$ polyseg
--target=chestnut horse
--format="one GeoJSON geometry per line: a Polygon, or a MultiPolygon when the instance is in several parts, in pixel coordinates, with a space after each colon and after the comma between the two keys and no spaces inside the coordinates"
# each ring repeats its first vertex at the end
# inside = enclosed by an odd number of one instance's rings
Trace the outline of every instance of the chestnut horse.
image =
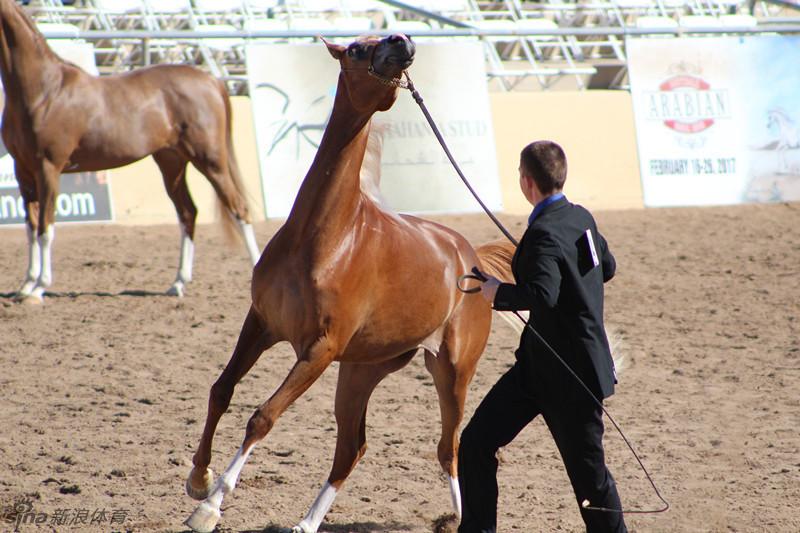
{"type": "Polygon", "coordinates": [[[361,185],[362,167],[373,113],[390,109],[397,96],[397,78],[412,63],[415,47],[406,35],[394,35],[384,38],[361,38],[347,47],[326,43],[329,52],[342,65],[332,112],[314,160],[300,188],[290,215],[265,249],[252,275],[252,302],[230,361],[211,389],[205,426],[186,485],[188,495],[202,501],[186,522],[194,531],[211,532],[221,517],[221,500],[232,491],[255,444],[265,437],[281,414],[335,361],[340,362],[335,404],[337,439],[331,472],[307,515],[293,530],[297,532],[316,532],[344,481],[366,451],[366,409],[372,391],[383,378],[405,366],[420,349],[425,352],[425,363],[434,380],[441,410],[441,434],[438,446],[438,461],[449,478],[454,508],[460,514],[460,496],[457,478],[458,427],[462,420],[465,397],[490,330],[492,310],[484,298],[459,292],[455,280],[477,265],[507,280],[510,276],[510,245],[474,250],[463,236],[436,223],[384,210],[361,185]],[[242,445],[224,474],[215,482],[210,468],[213,435],[219,420],[228,407],[236,385],[266,349],[280,341],[289,341],[298,359],[283,382],[250,418],[242,445]],[[492,269],[490,261],[481,262],[483,254],[497,256],[502,272],[492,269]]]}
{"type": "Polygon", "coordinates": [[[119,167],[152,155],[161,172],[167,192],[176,209],[182,230],[180,261],[176,279],[168,293],[180,296],[191,279],[195,225],[197,211],[187,187],[186,170],[189,161],[210,181],[226,214],[221,218],[232,226],[237,224],[254,265],[259,255],[231,139],[231,108],[226,88],[222,82],[191,66],[163,65],[150,67],[119,75],[96,77],[61,59],[51,50],[33,22],[14,0],[0,0],[0,72],[6,97],[2,123],[2,138],[15,163],[15,174],[25,206],[29,251],[29,264],[26,277],[16,297],[41,302],[45,289],[52,284],[51,259],[55,205],[61,173],[95,171],[119,167]]]}

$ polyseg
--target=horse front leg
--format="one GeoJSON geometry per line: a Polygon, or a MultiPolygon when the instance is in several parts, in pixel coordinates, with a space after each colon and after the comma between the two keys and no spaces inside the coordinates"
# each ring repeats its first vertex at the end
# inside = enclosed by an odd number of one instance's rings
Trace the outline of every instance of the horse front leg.
{"type": "MultiPolygon", "coordinates": [[[[29,254],[32,263],[36,260],[38,246],[38,257],[40,265],[37,277],[32,289],[27,282],[23,285],[23,289],[30,288],[30,292],[23,297],[25,302],[36,303],[43,303],[45,290],[53,284],[51,247],[54,239],[54,229],[56,202],[55,202],[59,187],[59,180],[62,166],[45,159],[41,163],[36,179],[38,203],[38,226],[35,237],[37,243],[33,246],[33,224],[29,223],[31,234],[29,238],[29,254]]],[[[29,266],[28,276],[33,274],[36,270],[35,266],[29,266]]]]}
{"type": "Polygon", "coordinates": [[[15,161],[15,173],[25,208],[25,218],[28,247],[28,266],[25,279],[14,297],[15,301],[23,301],[32,294],[41,273],[41,250],[37,236],[39,220],[39,207],[36,183],[34,176],[15,161]]]}
{"type": "Polygon", "coordinates": [[[28,266],[25,279],[14,297],[15,301],[25,301],[33,292],[36,286],[41,270],[41,250],[38,239],[36,235],[36,229],[26,223],[26,230],[28,245],[28,266]]]}
{"type": "Polygon", "coordinates": [[[214,484],[207,498],[199,504],[185,524],[198,533],[209,533],[213,531],[221,517],[220,507],[225,496],[233,491],[243,468],[255,445],[267,435],[281,414],[304,392],[313,384],[341,351],[340,345],[331,338],[322,336],[300,355],[297,361],[283,382],[271,397],[255,411],[248,422],[245,437],[242,445],[226,470],[214,484]]]}
{"type": "Polygon", "coordinates": [[[198,448],[193,457],[193,467],[186,482],[186,491],[189,496],[197,500],[203,500],[207,498],[213,482],[213,473],[209,467],[211,459],[213,438],[220,418],[227,410],[233,395],[235,387],[253,366],[265,350],[275,344],[276,340],[270,333],[252,306],[245,320],[231,358],[223,371],[211,388],[208,402],[207,417],[198,448]]]}

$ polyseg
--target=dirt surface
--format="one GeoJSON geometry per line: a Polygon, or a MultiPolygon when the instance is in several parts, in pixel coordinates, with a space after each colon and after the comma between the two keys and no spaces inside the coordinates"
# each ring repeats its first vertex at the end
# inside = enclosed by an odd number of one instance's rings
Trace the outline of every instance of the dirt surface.
{"type": "MultiPolygon", "coordinates": [[[[179,233],[176,226],[134,227],[77,225],[57,227],[54,256],[55,282],[44,306],[19,305],[10,300],[28,263],[23,229],[0,229],[0,391],[0,507],[4,512],[16,502],[30,512],[19,531],[180,531],[195,505],[182,490],[202,428],[209,388],[227,361],[249,304],[249,266],[243,249],[226,245],[220,227],[202,226],[198,231],[194,278],[184,299],[162,296],[176,275],[179,233]]],[[[637,449],[671,509],[665,514],[628,516],[631,531],[800,532],[800,262],[800,204],[770,205],[601,212],[595,215],[618,260],[618,276],[607,285],[607,324],[621,336],[625,364],[618,391],[606,404],[637,449]]],[[[434,520],[451,511],[449,489],[435,458],[440,416],[432,382],[421,357],[380,384],[370,404],[367,431],[370,448],[328,513],[321,532],[430,532],[434,520]]],[[[236,491],[224,502],[221,531],[275,531],[295,524],[304,516],[329,471],[335,436],[333,397],[337,371],[336,364],[288,410],[250,458],[236,491]]],[[[579,513],[555,448],[543,422],[535,421],[501,452],[499,531],[582,531],[579,513]]],[[[278,385],[295,359],[287,344],[268,351],[241,384],[217,432],[212,468],[222,472],[240,444],[249,415],[278,385]]],[[[609,465],[617,479],[624,505],[631,509],[657,509],[661,504],[619,435],[607,424],[606,444],[609,465]]],[[[498,318],[467,400],[467,416],[512,361],[518,336],[498,318]]],[[[434,217],[465,234],[475,245],[501,236],[484,216],[434,217]]],[[[279,226],[275,222],[256,226],[262,246],[279,226]]],[[[519,235],[525,218],[505,216],[500,218],[519,235]]],[[[0,531],[12,531],[15,524],[0,520],[0,531]]]]}

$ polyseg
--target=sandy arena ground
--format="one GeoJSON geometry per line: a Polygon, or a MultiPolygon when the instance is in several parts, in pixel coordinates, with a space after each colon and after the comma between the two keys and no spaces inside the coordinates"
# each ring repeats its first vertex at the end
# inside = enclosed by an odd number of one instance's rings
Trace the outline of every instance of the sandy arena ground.
{"type": "MultiPolygon", "coordinates": [[[[183,300],[161,295],[174,279],[179,237],[177,226],[137,227],[77,225],[57,227],[54,257],[55,285],[44,306],[17,305],[10,300],[27,264],[24,230],[0,229],[0,391],[0,511],[24,496],[40,525],[23,524],[19,531],[180,531],[195,504],[182,490],[202,428],[209,388],[227,361],[249,304],[249,267],[244,250],[226,245],[220,227],[203,225],[198,232],[194,282],[183,300]]],[[[800,203],[697,209],[664,209],[596,213],[618,261],[618,275],[607,287],[607,324],[622,336],[625,365],[618,391],[606,404],[639,452],[672,510],[664,514],[628,516],[632,532],[798,532],[800,521],[800,203]]],[[[375,392],[368,413],[369,450],[327,515],[321,532],[427,532],[436,518],[450,512],[450,493],[435,456],[440,417],[432,381],[419,356],[405,369],[389,377],[375,392]]],[[[329,470],[334,442],[333,395],[337,371],[335,364],[281,419],[251,457],[236,491],[225,500],[220,531],[274,531],[297,524],[309,508],[329,470]]],[[[501,453],[499,530],[530,532],[583,530],[569,484],[546,427],[538,419],[501,453]]],[[[249,414],[279,384],[295,358],[288,346],[280,345],[267,352],[241,384],[217,433],[212,468],[222,472],[239,446],[249,414]]],[[[608,458],[626,508],[651,509],[661,505],[635,461],[609,423],[606,438],[608,458]]],[[[517,335],[498,319],[468,396],[467,417],[512,360],[517,335]]],[[[483,215],[435,217],[478,244],[501,236],[483,215]]],[[[263,222],[256,229],[262,246],[279,226],[263,222]]],[[[523,216],[501,218],[519,235],[523,216]]],[[[12,531],[15,524],[0,520],[0,531],[12,531]]]]}

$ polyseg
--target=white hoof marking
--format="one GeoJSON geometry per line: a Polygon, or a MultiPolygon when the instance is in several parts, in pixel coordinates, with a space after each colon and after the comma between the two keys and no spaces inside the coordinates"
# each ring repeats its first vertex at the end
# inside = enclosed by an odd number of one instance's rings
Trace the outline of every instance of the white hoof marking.
{"type": "Polygon", "coordinates": [[[221,517],[221,512],[208,503],[204,502],[199,504],[193,513],[184,523],[194,531],[198,533],[211,533],[215,528],[221,517]]]}
{"type": "Polygon", "coordinates": [[[166,294],[170,296],[175,296],[181,298],[184,296],[185,291],[185,287],[183,283],[179,281],[177,281],[168,289],[166,294]]]}

